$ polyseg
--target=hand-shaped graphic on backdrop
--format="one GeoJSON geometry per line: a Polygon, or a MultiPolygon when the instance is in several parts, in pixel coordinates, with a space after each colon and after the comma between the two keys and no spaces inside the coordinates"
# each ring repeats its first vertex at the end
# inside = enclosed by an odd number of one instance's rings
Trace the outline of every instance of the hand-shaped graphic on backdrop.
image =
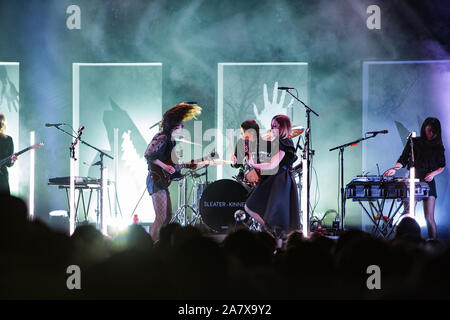
{"type": "Polygon", "coordinates": [[[294,100],[293,98],[285,108],[284,106],[286,91],[282,91],[281,97],[278,103],[278,82],[274,83],[272,102],[269,101],[268,93],[267,88],[267,84],[264,84],[263,90],[264,100],[264,107],[259,113],[257,107],[255,103],[253,103],[253,109],[256,119],[260,124],[264,128],[270,128],[272,117],[279,114],[288,115],[288,111],[292,106],[294,100]]]}

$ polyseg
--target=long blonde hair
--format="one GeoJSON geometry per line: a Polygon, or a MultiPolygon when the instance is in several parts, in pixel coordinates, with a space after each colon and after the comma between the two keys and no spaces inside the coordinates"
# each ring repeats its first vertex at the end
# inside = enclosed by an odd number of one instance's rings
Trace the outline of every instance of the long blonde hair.
{"type": "Polygon", "coordinates": [[[6,138],[6,128],[5,124],[6,118],[4,114],[2,113],[0,113],[0,136],[4,138],[5,136],[6,138]]]}

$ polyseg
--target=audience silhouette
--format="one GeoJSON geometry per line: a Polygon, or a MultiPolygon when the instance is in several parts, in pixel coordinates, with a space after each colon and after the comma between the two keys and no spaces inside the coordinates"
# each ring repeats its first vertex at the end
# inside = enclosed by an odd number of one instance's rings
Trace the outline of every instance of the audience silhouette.
{"type": "Polygon", "coordinates": [[[336,241],[319,234],[312,234],[307,238],[299,231],[290,232],[282,248],[278,248],[276,241],[270,234],[244,229],[233,229],[220,241],[206,234],[199,228],[171,223],[161,228],[159,241],[155,243],[142,226],[132,225],[123,233],[113,237],[106,237],[92,225],[79,225],[72,236],[52,230],[39,220],[28,218],[26,205],[21,199],[8,195],[0,195],[2,210],[0,217],[0,246],[1,254],[0,299],[150,299],[159,300],[178,299],[361,299],[438,298],[449,298],[450,277],[446,275],[450,267],[450,249],[446,244],[436,241],[428,242],[421,238],[420,229],[414,219],[405,218],[398,224],[394,238],[390,240],[382,240],[360,230],[347,230],[336,241]],[[67,286],[68,273],[67,268],[72,265],[78,266],[81,271],[81,290],[70,290],[67,286]],[[381,289],[370,289],[367,284],[371,275],[368,266],[378,266],[381,273],[381,289]]]}

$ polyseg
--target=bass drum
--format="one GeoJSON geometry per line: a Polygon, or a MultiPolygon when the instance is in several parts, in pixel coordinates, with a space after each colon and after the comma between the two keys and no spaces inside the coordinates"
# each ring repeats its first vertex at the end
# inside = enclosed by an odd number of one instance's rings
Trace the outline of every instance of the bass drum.
{"type": "MultiPolygon", "coordinates": [[[[199,206],[202,219],[205,224],[214,231],[221,232],[225,231],[237,224],[234,214],[239,209],[243,210],[250,190],[240,183],[233,180],[223,179],[224,180],[219,180],[207,186],[201,197],[199,206]]],[[[248,216],[244,221],[248,220],[248,216]]]]}

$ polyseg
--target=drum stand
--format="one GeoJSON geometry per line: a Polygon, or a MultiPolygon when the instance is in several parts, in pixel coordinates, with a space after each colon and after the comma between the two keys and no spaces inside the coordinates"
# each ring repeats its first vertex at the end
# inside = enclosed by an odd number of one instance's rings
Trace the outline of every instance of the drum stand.
{"type": "MultiPolygon", "coordinates": [[[[197,222],[202,223],[203,223],[203,221],[200,212],[200,202],[201,194],[199,198],[198,193],[198,189],[201,184],[197,184],[196,183],[197,187],[195,195],[195,205],[194,205],[196,209],[192,209],[191,205],[190,207],[194,214],[194,217],[190,223],[191,225],[195,225],[197,222]]],[[[205,180],[206,188],[208,185],[208,169],[209,165],[205,165],[204,167],[196,169],[196,170],[191,171],[191,176],[196,178],[200,178],[201,176],[205,176],[205,180]],[[205,172],[201,174],[196,173],[197,170],[199,170],[200,169],[205,169],[205,172]]],[[[202,189],[202,193],[204,191],[203,187],[202,189]]],[[[185,197],[185,203],[186,201],[186,195],[185,197]]]]}
{"type": "Polygon", "coordinates": [[[185,174],[178,184],[178,209],[175,213],[170,222],[180,222],[181,226],[191,225],[200,219],[201,219],[198,213],[198,208],[194,208],[194,206],[188,204],[187,201],[188,201],[187,188],[188,182],[187,177],[192,176],[195,171],[190,171],[185,174]],[[191,209],[195,217],[190,221],[188,221],[187,213],[187,209],[191,209]]]}

